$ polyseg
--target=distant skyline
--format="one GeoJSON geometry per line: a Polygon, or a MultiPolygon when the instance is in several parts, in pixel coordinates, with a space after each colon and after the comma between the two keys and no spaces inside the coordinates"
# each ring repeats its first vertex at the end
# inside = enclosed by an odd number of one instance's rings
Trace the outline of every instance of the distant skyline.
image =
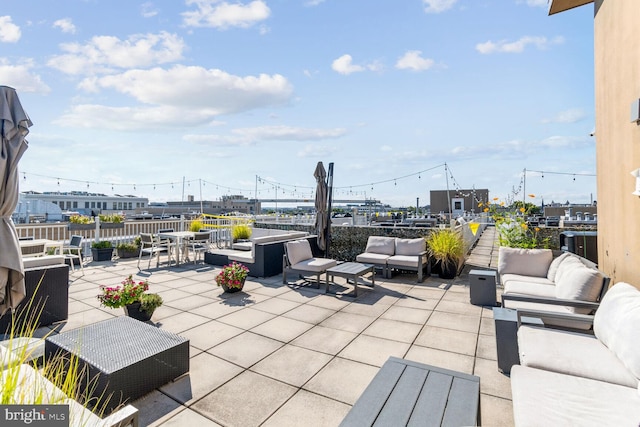
{"type": "Polygon", "coordinates": [[[463,188],[489,188],[491,197],[523,199],[523,192],[537,196],[531,201],[587,203],[596,199],[593,70],[593,4],[549,17],[547,0],[406,0],[402,2],[315,0],[293,2],[288,0],[135,2],[120,0],[69,0],[53,6],[49,2],[6,0],[0,13],[0,84],[14,87],[34,124],[28,137],[29,147],[21,162],[21,191],[86,191],[110,194],[133,194],[154,201],[179,201],[184,194],[213,201],[228,193],[269,198],[313,197],[315,163],[334,164],[334,198],[371,197],[394,206],[414,206],[417,198],[426,205],[431,190],[463,188]]]}

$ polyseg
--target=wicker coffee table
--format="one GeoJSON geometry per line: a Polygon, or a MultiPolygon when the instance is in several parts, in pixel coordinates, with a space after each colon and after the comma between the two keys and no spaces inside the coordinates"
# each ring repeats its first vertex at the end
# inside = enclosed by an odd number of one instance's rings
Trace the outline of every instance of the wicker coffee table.
{"type": "MultiPolygon", "coordinates": [[[[78,356],[80,369],[86,366],[87,372],[81,383],[84,388],[88,380],[95,381],[95,385],[88,398],[99,397],[98,408],[105,406],[105,413],[109,413],[120,404],[136,399],[173,380],[189,371],[189,340],[145,323],[128,317],[117,317],[46,338],[45,351],[46,358],[57,353],[67,357],[71,354],[78,356]]],[[[95,402],[89,401],[91,407],[95,402]]]]}

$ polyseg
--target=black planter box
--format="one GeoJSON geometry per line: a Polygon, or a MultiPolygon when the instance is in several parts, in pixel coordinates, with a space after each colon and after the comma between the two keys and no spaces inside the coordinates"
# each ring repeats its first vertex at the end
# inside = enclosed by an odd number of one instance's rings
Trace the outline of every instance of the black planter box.
{"type": "Polygon", "coordinates": [[[93,261],[109,261],[112,259],[113,249],[115,248],[91,248],[92,253],[93,261]]]}

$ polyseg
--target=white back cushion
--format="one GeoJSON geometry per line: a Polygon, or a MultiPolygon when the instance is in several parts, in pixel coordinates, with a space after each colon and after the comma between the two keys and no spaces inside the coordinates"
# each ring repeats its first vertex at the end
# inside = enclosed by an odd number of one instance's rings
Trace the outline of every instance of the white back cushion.
{"type": "Polygon", "coordinates": [[[556,274],[560,265],[567,257],[571,256],[571,253],[567,252],[564,252],[559,256],[552,261],[550,265],[549,269],[547,273],[547,279],[553,282],[555,282],[556,276],[556,274]]]}
{"type": "Polygon", "coordinates": [[[406,239],[396,238],[395,243],[395,255],[417,255],[426,250],[426,241],[424,238],[406,239]]]}
{"type": "Polygon", "coordinates": [[[297,264],[305,260],[313,258],[311,248],[309,242],[305,240],[286,241],[287,253],[289,261],[292,265],[297,264]]]}
{"type": "Polygon", "coordinates": [[[499,274],[516,274],[539,277],[546,277],[553,258],[552,250],[546,249],[526,249],[503,247],[502,245],[499,250],[498,270],[499,274]]]}
{"type": "Polygon", "coordinates": [[[617,356],[622,362],[636,377],[640,379],[640,353],[638,345],[640,341],[640,291],[631,285],[623,282],[619,282],[610,288],[605,295],[595,315],[594,322],[594,330],[595,336],[617,356]]]}
{"type": "Polygon", "coordinates": [[[365,252],[370,253],[375,253],[387,255],[394,255],[395,251],[395,238],[389,237],[373,236],[369,236],[365,252]]]}
{"type": "Polygon", "coordinates": [[[596,301],[602,287],[603,281],[603,275],[597,270],[587,267],[578,260],[578,265],[574,265],[557,279],[556,284],[556,297],[562,299],[574,299],[588,301],[596,301]]]}

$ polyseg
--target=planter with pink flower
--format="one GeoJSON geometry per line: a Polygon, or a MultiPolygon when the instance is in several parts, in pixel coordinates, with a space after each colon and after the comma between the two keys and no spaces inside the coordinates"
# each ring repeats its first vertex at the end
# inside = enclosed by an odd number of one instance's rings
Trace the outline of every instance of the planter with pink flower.
{"type": "Polygon", "coordinates": [[[249,272],[249,269],[243,264],[236,262],[231,262],[233,263],[224,266],[219,274],[215,278],[217,285],[222,287],[224,291],[230,293],[237,292],[242,290],[249,272]]]}
{"type": "Polygon", "coordinates": [[[146,293],[149,288],[149,283],[145,280],[136,282],[130,274],[126,279],[121,282],[121,285],[113,287],[101,286],[101,294],[97,297],[103,307],[118,308],[123,307],[127,316],[144,321],[148,321],[157,307],[161,306],[163,302],[162,298],[158,294],[146,293]]]}

